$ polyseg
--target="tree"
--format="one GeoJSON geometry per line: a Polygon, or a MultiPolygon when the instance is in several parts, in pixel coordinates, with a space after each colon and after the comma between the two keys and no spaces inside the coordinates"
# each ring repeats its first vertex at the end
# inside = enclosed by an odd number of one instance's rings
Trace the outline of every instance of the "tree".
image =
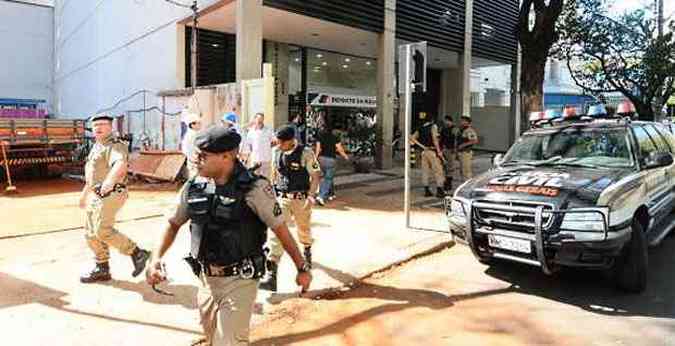
{"type": "Polygon", "coordinates": [[[604,0],[569,0],[570,11],[566,11],[561,21],[562,33],[558,48],[559,58],[566,60],[573,79],[578,86],[593,94],[620,92],[633,103],[641,119],[652,120],[675,90],[675,41],[673,35],[674,23],[670,22],[671,32],[657,35],[657,22],[649,18],[643,9],[628,12],[612,18],[608,14],[604,0]]]}
{"type": "Polygon", "coordinates": [[[543,110],[543,86],[545,75],[545,68],[552,45],[558,41],[559,35],[556,25],[563,9],[564,0],[522,0],[520,11],[517,35],[522,49],[521,72],[521,92],[522,116],[524,120],[521,124],[526,125],[530,112],[543,110]],[[534,10],[534,25],[530,28],[530,16],[534,10]]]}

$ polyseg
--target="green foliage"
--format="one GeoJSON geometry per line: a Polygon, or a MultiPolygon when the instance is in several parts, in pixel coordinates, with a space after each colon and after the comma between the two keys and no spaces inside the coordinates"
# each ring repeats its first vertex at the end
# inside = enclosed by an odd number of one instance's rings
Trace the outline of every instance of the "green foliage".
{"type": "Polygon", "coordinates": [[[672,85],[675,81],[675,22],[670,22],[671,31],[660,37],[656,34],[656,22],[647,15],[651,12],[641,9],[617,15],[608,14],[607,2],[602,0],[569,0],[566,5],[559,24],[560,38],[555,50],[558,58],[567,61],[573,78],[578,86],[589,92],[596,94],[607,92],[620,92],[633,102],[642,118],[653,119],[655,112],[659,111],[674,90],[672,85]]]}

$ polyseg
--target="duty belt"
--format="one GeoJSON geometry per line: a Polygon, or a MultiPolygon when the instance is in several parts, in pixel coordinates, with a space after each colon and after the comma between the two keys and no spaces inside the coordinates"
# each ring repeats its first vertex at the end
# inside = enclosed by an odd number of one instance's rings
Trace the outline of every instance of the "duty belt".
{"type": "Polygon", "coordinates": [[[306,199],[308,196],[307,192],[277,192],[277,196],[281,198],[288,199],[306,199]]]}
{"type": "Polygon", "coordinates": [[[112,190],[104,195],[101,194],[101,188],[102,184],[98,184],[93,187],[93,190],[96,195],[101,198],[105,198],[107,197],[113,192],[121,193],[122,192],[126,189],[126,185],[118,183],[114,185],[112,190]]]}
{"type": "Polygon", "coordinates": [[[265,257],[261,255],[253,257],[246,258],[236,263],[228,265],[204,264],[203,263],[202,268],[204,275],[214,277],[223,277],[238,276],[244,279],[252,279],[257,276],[260,277],[264,272],[265,257]]]}

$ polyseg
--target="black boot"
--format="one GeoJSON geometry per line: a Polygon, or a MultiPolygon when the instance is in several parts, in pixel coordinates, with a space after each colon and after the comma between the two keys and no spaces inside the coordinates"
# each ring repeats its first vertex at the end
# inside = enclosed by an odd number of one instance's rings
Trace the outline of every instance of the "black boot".
{"type": "Polygon", "coordinates": [[[440,198],[444,198],[445,196],[445,192],[442,187],[437,187],[436,196],[436,197],[440,198]]]}
{"type": "Polygon", "coordinates": [[[311,246],[305,246],[304,249],[303,255],[304,255],[306,263],[308,263],[308,264],[311,269],[312,265],[312,257],[311,246]]]}
{"type": "Polygon", "coordinates": [[[432,197],[433,195],[433,194],[430,188],[427,186],[426,188],[425,186],[425,191],[424,196],[427,197],[432,197]]]}
{"type": "Polygon", "coordinates": [[[108,262],[101,263],[97,263],[92,271],[80,277],[80,281],[83,283],[91,283],[111,280],[111,276],[108,262]]]}
{"type": "Polygon", "coordinates": [[[135,277],[139,275],[145,268],[146,264],[149,259],[151,254],[150,251],[144,250],[138,247],[132,252],[131,259],[134,267],[134,271],[132,272],[132,276],[135,277]]]}
{"type": "Polygon", "coordinates": [[[259,287],[260,289],[275,292],[277,291],[277,274],[278,266],[275,262],[268,260],[266,264],[267,270],[265,276],[261,281],[259,287]]]}

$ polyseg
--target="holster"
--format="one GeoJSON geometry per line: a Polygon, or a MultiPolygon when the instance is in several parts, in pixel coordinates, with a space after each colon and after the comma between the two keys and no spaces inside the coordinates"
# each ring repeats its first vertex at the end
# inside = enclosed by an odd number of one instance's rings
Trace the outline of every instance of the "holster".
{"type": "Polygon", "coordinates": [[[202,271],[202,266],[197,259],[191,256],[189,256],[184,258],[184,259],[190,267],[190,268],[195,275],[195,276],[199,277],[202,271]]]}

